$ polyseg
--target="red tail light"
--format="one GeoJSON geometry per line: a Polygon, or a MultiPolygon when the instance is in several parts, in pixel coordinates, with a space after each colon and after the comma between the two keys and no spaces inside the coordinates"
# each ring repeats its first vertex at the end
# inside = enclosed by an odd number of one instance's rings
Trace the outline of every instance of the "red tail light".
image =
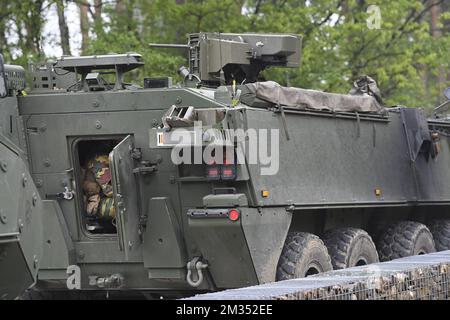
{"type": "Polygon", "coordinates": [[[223,165],[222,167],[221,178],[224,180],[234,180],[236,177],[236,167],[233,165],[223,165]]]}
{"type": "Polygon", "coordinates": [[[237,167],[235,163],[231,163],[231,161],[227,161],[225,158],[223,164],[215,164],[217,163],[206,164],[206,176],[208,180],[235,180],[237,175],[237,167]]]}
{"type": "Polygon", "coordinates": [[[240,217],[240,213],[239,211],[235,209],[231,209],[228,213],[228,218],[232,221],[237,221],[240,217]]]}
{"type": "Polygon", "coordinates": [[[220,167],[217,165],[208,165],[206,168],[206,176],[208,180],[219,180],[220,178],[220,167]]]}

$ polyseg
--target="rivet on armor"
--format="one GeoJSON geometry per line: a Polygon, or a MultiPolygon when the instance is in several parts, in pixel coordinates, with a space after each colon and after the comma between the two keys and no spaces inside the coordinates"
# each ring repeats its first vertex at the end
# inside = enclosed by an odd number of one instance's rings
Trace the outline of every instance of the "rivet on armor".
{"type": "Polygon", "coordinates": [[[84,260],[85,254],[84,252],[80,250],[78,253],[78,258],[82,260],[83,258],[84,260]]]}
{"type": "Polygon", "coordinates": [[[3,210],[0,209],[0,221],[2,224],[6,224],[8,220],[6,215],[3,210]]]}
{"type": "Polygon", "coordinates": [[[38,198],[35,192],[32,197],[32,202],[33,206],[36,206],[38,198]]]}
{"type": "Polygon", "coordinates": [[[26,187],[27,186],[28,180],[24,172],[22,175],[22,183],[23,187],[26,187]]]}
{"type": "Polygon", "coordinates": [[[41,188],[43,185],[43,180],[41,179],[36,179],[35,181],[36,187],[41,188]]]}
{"type": "Polygon", "coordinates": [[[0,160],[0,167],[3,172],[6,172],[7,170],[7,162],[3,160],[0,160]]]}

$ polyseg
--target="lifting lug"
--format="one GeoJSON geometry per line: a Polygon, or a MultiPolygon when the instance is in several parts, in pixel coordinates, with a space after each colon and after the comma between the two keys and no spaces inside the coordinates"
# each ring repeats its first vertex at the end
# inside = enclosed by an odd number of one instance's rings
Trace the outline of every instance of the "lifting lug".
{"type": "Polygon", "coordinates": [[[203,275],[202,269],[208,268],[208,264],[202,262],[200,257],[194,257],[192,260],[187,263],[187,274],[186,279],[189,284],[193,287],[198,287],[203,281],[204,276],[203,275]],[[192,275],[195,274],[195,276],[192,275]]]}

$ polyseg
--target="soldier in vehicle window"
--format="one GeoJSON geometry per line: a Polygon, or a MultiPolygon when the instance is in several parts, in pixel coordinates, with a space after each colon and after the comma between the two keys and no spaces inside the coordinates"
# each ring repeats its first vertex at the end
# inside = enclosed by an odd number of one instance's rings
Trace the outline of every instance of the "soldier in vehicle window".
{"type": "Polygon", "coordinates": [[[109,161],[108,154],[96,154],[90,158],[87,163],[83,183],[83,190],[86,197],[85,208],[87,216],[103,224],[114,223],[115,215],[115,211],[112,186],[111,181],[111,172],[109,166],[109,161]]]}

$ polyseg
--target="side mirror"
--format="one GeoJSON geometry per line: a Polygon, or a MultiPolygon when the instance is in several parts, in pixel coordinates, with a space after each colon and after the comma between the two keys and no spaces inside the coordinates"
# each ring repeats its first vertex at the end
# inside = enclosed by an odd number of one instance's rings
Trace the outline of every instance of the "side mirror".
{"type": "Polygon", "coordinates": [[[449,101],[450,99],[450,87],[448,87],[444,90],[444,94],[449,101]]]}
{"type": "Polygon", "coordinates": [[[6,84],[6,77],[4,63],[3,57],[0,53],[0,98],[3,98],[7,96],[8,94],[8,92],[6,84]]]}

